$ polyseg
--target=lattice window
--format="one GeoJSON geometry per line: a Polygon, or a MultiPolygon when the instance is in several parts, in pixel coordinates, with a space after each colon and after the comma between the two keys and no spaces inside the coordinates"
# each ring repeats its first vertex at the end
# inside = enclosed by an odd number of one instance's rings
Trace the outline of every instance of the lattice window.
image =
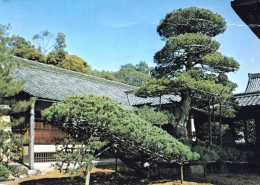
{"type": "Polygon", "coordinates": [[[54,157],[54,154],[56,154],[56,152],[42,152],[40,153],[34,153],[35,162],[54,162],[56,161],[54,157]]]}

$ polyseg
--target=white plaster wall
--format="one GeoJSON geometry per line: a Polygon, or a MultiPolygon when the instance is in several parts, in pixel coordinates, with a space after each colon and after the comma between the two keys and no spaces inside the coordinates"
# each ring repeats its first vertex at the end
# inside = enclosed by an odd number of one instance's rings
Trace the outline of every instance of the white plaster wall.
{"type": "Polygon", "coordinates": [[[38,152],[36,153],[41,152],[55,152],[56,150],[56,146],[54,145],[35,145],[34,148],[34,152],[38,152]]]}

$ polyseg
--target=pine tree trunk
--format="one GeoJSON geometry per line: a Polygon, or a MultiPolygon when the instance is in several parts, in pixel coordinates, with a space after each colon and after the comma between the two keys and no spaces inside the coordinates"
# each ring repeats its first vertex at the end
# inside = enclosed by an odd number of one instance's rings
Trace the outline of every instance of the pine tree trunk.
{"type": "Polygon", "coordinates": [[[85,185],[90,185],[90,171],[88,167],[86,178],[85,181],[85,185]]]}
{"type": "Polygon", "coordinates": [[[179,133],[187,138],[188,136],[187,130],[187,126],[188,118],[190,110],[190,105],[191,101],[190,92],[189,90],[185,90],[187,91],[182,94],[182,96],[180,112],[178,120],[177,125],[181,130],[181,133],[179,133]]]}

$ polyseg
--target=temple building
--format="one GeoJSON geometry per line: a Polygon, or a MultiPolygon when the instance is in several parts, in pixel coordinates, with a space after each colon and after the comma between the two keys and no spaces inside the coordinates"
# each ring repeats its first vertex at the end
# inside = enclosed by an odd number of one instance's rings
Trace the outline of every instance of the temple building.
{"type": "Polygon", "coordinates": [[[237,115],[236,118],[237,121],[243,120],[245,121],[249,120],[253,120],[255,122],[257,143],[258,145],[260,142],[260,73],[255,73],[253,74],[249,74],[248,84],[244,93],[239,93],[234,96],[237,101],[239,106],[239,110],[237,115]]]}
{"type": "MultiPolygon", "coordinates": [[[[246,92],[237,94],[234,96],[237,101],[240,108],[238,113],[237,116],[237,120],[254,120],[256,128],[256,132],[257,144],[260,144],[260,73],[256,73],[254,74],[248,74],[248,78],[249,77],[247,86],[245,91],[246,92]]],[[[231,2],[231,6],[237,14],[242,20],[252,31],[260,40],[260,1],[258,0],[235,0],[231,2]]]]}
{"type": "Polygon", "coordinates": [[[22,134],[29,138],[29,143],[24,148],[23,163],[28,164],[30,169],[34,169],[34,162],[54,162],[54,157],[53,156],[56,152],[56,139],[62,138],[66,135],[58,129],[50,125],[45,125],[42,120],[41,115],[41,111],[49,107],[55,102],[57,102],[71,96],[84,95],[89,95],[104,96],[112,99],[122,104],[125,108],[132,109],[144,105],[157,106],[161,104],[165,107],[170,106],[172,111],[177,112],[176,104],[180,101],[180,97],[175,95],[165,95],[160,98],[145,98],[137,97],[132,93],[128,94],[127,92],[133,92],[137,87],[132,86],[118,82],[105,79],[53,66],[20,58],[15,57],[21,65],[21,67],[14,69],[14,76],[16,79],[20,79],[24,81],[23,91],[18,96],[23,99],[31,99],[32,103],[26,117],[26,121],[20,125],[12,128],[12,132],[22,134]]]}

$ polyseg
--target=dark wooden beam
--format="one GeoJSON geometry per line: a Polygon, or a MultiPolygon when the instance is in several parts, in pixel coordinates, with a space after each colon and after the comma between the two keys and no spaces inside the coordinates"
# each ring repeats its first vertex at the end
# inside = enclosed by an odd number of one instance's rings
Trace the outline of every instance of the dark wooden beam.
{"type": "Polygon", "coordinates": [[[237,14],[248,27],[253,31],[256,36],[260,39],[260,0],[235,0],[231,2],[231,6],[237,14]]]}

